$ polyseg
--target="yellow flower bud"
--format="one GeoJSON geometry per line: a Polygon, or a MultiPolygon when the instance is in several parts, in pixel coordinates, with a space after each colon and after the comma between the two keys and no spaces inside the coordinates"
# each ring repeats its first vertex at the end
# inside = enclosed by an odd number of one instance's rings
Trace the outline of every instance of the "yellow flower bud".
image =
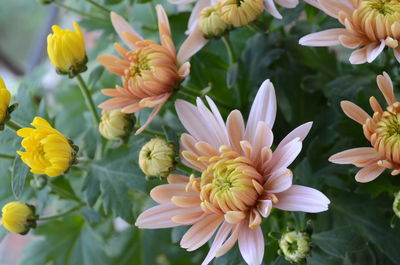
{"type": "Polygon", "coordinates": [[[66,137],[55,129],[45,120],[36,116],[31,124],[36,129],[30,128],[23,128],[17,131],[17,135],[24,138],[21,143],[22,147],[26,150],[25,152],[17,151],[24,163],[28,165],[31,169],[30,171],[35,174],[43,174],[49,177],[55,177],[65,173],[74,162],[77,149],[66,137]]]}
{"type": "Polygon", "coordinates": [[[141,150],[139,156],[139,165],[142,171],[149,177],[164,177],[168,176],[170,172],[174,169],[175,163],[175,149],[173,144],[169,143],[165,140],[160,138],[154,138],[144,145],[141,150]]]}
{"type": "Polygon", "coordinates": [[[99,125],[99,131],[101,135],[107,139],[112,140],[117,140],[126,138],[132,131],[134,123],[134,116],[131,114],[122,113],[120,109],[113,110],[102,110],[102,119],[99,125]]]}
{"type": "Polygon", "coordinates": [[[9,116],[9,110],[8,110],[11,98],[11,94],[10,93],[7,89],[5,84],[2,78],[0,76],[0,130],[2,130],[4,129],[4,125],[7,120],[9,116]]]}
{"type": "Polygon", "coordinates": [[[47,38],[47,50],[50,61],[52,65],[56,67],[57,73],[69,75],[71,78],[87,70],[86,64],[87,60],[83,35],[79,26],[76,22],[72,22],[75,29],[75,32],[69,29],[65,30],[61,29],[59,26],[55,25],[52,26],[53,34],[49,34],[47,38]]]}
{"type": "Polygon", "coordinates": [[[264,12],[265,8],[263,1],[264,0],[222,0],[224,1],[218,2],[217,6],[220,11],[222,20],[228,24],[233,26],[238,27],[244,26],[254,21],[264,12]]]}
{"type": "Polygon", "coordinates": [[[282,235],[281,239],[279,241],[279,246],[286,260],[290,262],[295,263],[299,262],[307,257],[310,253],[310,236],[304,232],[292,231],[282,235]]]}
{"type": "Polygon", "coordinates": [[[36,221],[38,217],[35,214],[35,209],[33,206],[20,202],[11,202],[7,204],[2,208],[2,218],[1,222],[4,227],[11,232],[22,234],[25,234],[29,232],[30,228],[36,228],[36,221]]]}
{"type": "Polygon", "coordinates": [[[210,6],[203,9],[200,14],[199,21],[199,27],[205,38],[216,38],[220,37],[229,29],[229,25],[222,20],[221,17],[219,10],[214,6],[210,6]]]}

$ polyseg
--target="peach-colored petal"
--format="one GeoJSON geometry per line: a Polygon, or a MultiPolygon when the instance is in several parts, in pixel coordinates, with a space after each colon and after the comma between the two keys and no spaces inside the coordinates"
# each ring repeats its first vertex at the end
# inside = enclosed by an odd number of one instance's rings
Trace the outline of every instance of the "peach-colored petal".
{"type": "Polygon", "coordinates": [[[286,8],[293,8],[297,6],[299,2],[298,0],[275,0],[278,4],[286,8]]]}
{"type": "Polygon", "coordinates": [[[251,229],[246,225],[241,225],[238,238],[239,248],[242,256],[246,262],[250,265],[261,265],[264,254],[264,239],[262,231],[259,225],[257,228],[251,229]]]}
{"type": "Polygon", "coordinates": [[[375,163],[375,164],[370,165],[365,167],[358,171],[358,172],[355,177],[356,181],[362,183],[366,183],[376,179],[376,178],[380,176],[380,175],[385,169],[386,168],[382,167],[375,163]]]}
{"type": "Polygon", "coordinates": [[[193,251],[197,249],[206,243],[212,236],[222,222],[223,220],[223,216],[217,215],[208,215],[201,220],[195,224],[186,232],[181,241],[181,247],[186,249],[189,251],[193,251]]]}
{"type": "Polygon", "coordinates": [[[258,203],[257,208],[260,213],[264,218],[268,217],[273,207],[272,201],[270,200],[260,200],[258,203]]]}
{"type": "Polygon", "coordinates": [[[126,20],[119,15],[114,12],[111,12],[110,15],[112,24],[118,35],[131,50],[135,50],[137,47],[135,44],[126,39],[123,35],[124,31],[132,35],[141,40],[143,39],[129,24],[126,20]]]}
{"type": "Polygon", "coordinates": [[[381,42],[377,44],[371,44],[367,46],[367,62],[370,63],[374,61],[380,54],[384,49],[386,45],[384,40],[381,40],[381,42]]]}
{"type": "Polygon", "coordinates": [[[319,4],[318,0],[304,0],[305,2],[319,9],[321,9],[320,5],[319,4]]]}
{"type": "Polygon", "coordinates": [[[347,33],[346,29],[341,28],[337,28],[335,29],[330,29],[319,32],[309,34],[303,37],[299,40],[299,44],[306,46],[315,46],[319,47],[328,46],[335,46],[340,44],[339,37],[339,36],[343,35],[347,33]]]}
{"type": "Polygon", "coordinates": [[[266,11],[276,18],[278,19],[282,19],[282,16],[277,9],[275,5],[274,0],[264,0],[264,4],[266,11]]]}
{"type": "Polygon", "coordinates": [[[265,80],[258,91],[255,99],[251,108],[246,128],[245,138],[249,140],[253,139],[256,131],[257,125],[259,121],[264,121],[272,129],[275,120],[277,107],[274,87],[270,80],[265,80]]]}
{"type": "Polygon", "coordinates": [[[206,265],[210,263],[213,258],[214,258],[226,239],[229,235],[234,227],[233,225],[226,222],[223,222],[217,233],[208,253],[205,259],[202,263],[201,265],[206,265]]]}
{"type": "Polygon", "coordinates": [[[362,125],[369,119],[371,118],[365,111],[355,104],[349,101],[342,101],[340,104],[343,111],[347,116],[357,122],[362,125]]]}
{"type": "Polygon", "coordinates": [[[363,167],[372,163],[376,162],[380,159],[380,155],[374,148],[368,147],[364,147],[362,148],[356,148],[343,151],[332,156],[329,159],[330,162],[338,164],[354,164],[354,165],[359,167],[363,167]]]}
{"type": "Polygon", "coordinates": [[[134,101],[133,99],[129,98],[116,97],[108,100],[98,105],[99,108],[109,110],[117,109],[122,108],[129,105],[133,103],[134,101]]]}
{"type": "Polygon", "coordinates": [[[171,198],[174,196],[182,196],[199,197],[199,195],[193,192],[188,192],[186,191],[186,187],[187,183],[180,183],[178,184],[168,184],[160,185],[156,187],[151,190],[150,195],[154,201],[158,202],[159,203],[164,203],[171,202],[171,198]]]}
{"type": "Polygon", "coordinates": [[[292,186],[293,176],[292,172],[289,170],[284,168],[280,170],[273,172],[264,185],[264,187],[267,192],[272,194],[282,192],[286,190],[292,186]]]}
{"type": "Polygon", "coordinates": [[[287,168],[296,158],[300,152],[302,148],[302,143],[299,138],[295,138],[287,144],[283,146],[274,152],[273,155],[272,159],[268,162],[268,164],[263,166],[265,170],[269,172],[273,172],[282,168],[287,168]]]}
{"type": "MultiPolygon", "coordinates": [[[[144,130],[145,130],[148,125],[152,122],[157,115],[158,113],[161,109],[163,105],[164,104],[159,104],[161,105],[156,106],[152,111],[149,116],[146,122],[136,131],[135,135],[141,134],[140,133],[144,130]]],[[[122,109],[122,112],[124,112],[124,109],[122,109]]]]}
{"type": "Polygon", "coordinates": [[[237,151],[241,150],[240,143],[244,138],[245,131],[245,127],[243,118],[241,112],[237,110],[233,110],[230,114],[227,119],[226,125],[230,141],[230,143],[234,150],[237,151]]]}
{"type": "Polygon", "coordinates": [[[391,105],[397,101],[394,93],[393,84],[391,79],[389,75],[385,72],[384,71],[383,75],[378,75],[377,78],[377,83],[380,90],[384,96],[386,101],[387,101],[388,105],[391,105]]]}
{"type": "Polygon", "coordinates": [[[240,211],[230,211],[226,213],[225,213],[224,217],[226,222],[230,223],[231,224],[237,224],[241,222],[246,216],[246,214],[244,212],[240,211]]]}
{"type": "Polygon", "coordinates": [[[281,193],[276,194],[279,202],[273,205],[274,207],[282,210],[289,211],[300,211],[310,213],[315,213],[324,211],[328,210],[328,206],[330,201],[324,194],[319,191],[315,189],[303,186],[297,185],[293,185],[287,190],[281,193]]]}
{"type": "Polygon", "coordinates": [[[189,75],[191,66],[189,62],[185,62],[185,63],[181,65],[178,71],[179,76],[183,78],[187,77],[189,75]]]}
{"type": "Polygon", "coordinates": [[[314,122],[308,122],[304,124],[303,124],[296,128],[287,135],[279,144],[277,148],[278,149],[285,145],[291,141],[296,138],[299,138],[301,142],[302,141],[305,139],[312,127],[313,123],[314,122]]]}
{"type": "Polygon", "coordinates": [[[126,61],[114,56],[110,55],[101,55],[97,57],[97,61],[101,64],[109,71],[115,74],[122,76],[124,75],[124,72],[127,67],[129,67],[129,63],[126,61]]]}
{"type": "Polygon", "coordinates": [[[324,12],[331,16],[335,18],[338,18],[340,12],[344,12],[349,15],[351,15],[354,9],[354,8],[350,2],[351,1],[345,0],[318,0],[321,8],[324,12]]]}
{"type": "Polygon", "coordinates": [[[171,203],[165,203],[153,207],[145,211],[140,215],[136,221],[135,225],[141,228],[155,229],[156,228],[168,228],[177,226],[181,225],[176,223],[171,220],[172,217],[178,214],[184,214],[182,213],[193,211],[193,209],[189,208],[185,208],[183,209],[178,207],[171,203]]]}
{"type": "Polygon", "coordinates": [[[207,44],[208,40],[203,37],[203,33],[200,30],[198,26],[196,26],[185,41],[184,41],[179,50],[177,56],[178,62],[182,64],[183,63],[190,60],[191,57],[196,53],[204,46],[207,44]]]}
{"type": "Polygon", "coordinates": [[[172,221],[181,225],[191,225],[198,222],[199,221],[204,218],[206,214],[200,208],[198,211],[190,213],[185,213],[176,215],[171,218],[172,221]]]}
{"type": "Polygon", "coordinates": [[[350,56],[349,60],[351,64],[362,64],[366,62],[367,62],[367,50],[368,46],[363,47],[352,52],[351,56],[350,56]]]}

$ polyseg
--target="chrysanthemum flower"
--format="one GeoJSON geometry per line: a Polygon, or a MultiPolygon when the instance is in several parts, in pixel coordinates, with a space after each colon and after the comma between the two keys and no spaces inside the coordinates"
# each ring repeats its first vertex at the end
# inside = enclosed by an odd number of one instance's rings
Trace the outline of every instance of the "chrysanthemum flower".
{"type": "Polygon", "coordinates": [[[120,16],[115,13],[111,13],[111,21],[117,33],[130,50],[125,49],[122,45],[116,43],[115,47],[122,59],[112,55],[102,55],[98,57],[98,61],[110,71],[122,77],[122,86],[118,86],[114,89],[102,89],[103,94],[112,98],[99,105],[100,108],[112,110],[119,108],[125,113],[133,113],[145,108],[154,108],[147,121],[136,133],[137,134],[143,131],[148,124],[153,120],[164,104],[171,96],[179,83],[190,73],[190,65],[188,61],[192,55],[198,51],[206,42],[199,31],[194,31],[182,45],[178,53],[177,53],[172,40],[170,27],[167,15],[161,5],[156,6],[161,45],[151,40],[145,40],[120,16]]]}
{"type": "Polygon", "coordinates": [[[132,132],[135,121],[135,115],[122,113],[120,109],[116,109],[114,110],[103,110],[102,113],[101,121],[99,125],[99,131],[102,136],[109,140],[122,140],[127,138],[132,132]]]}
{"type": "Polygon", "coordinates": [[[355,176],[356,181],[364,183],[369,182],[375,179],[386,169],[391,169],[391,175],[398,175],[400,171],[400,102],[398,102],[394,94],[392,81],[387,73],[377,76],[377,83],[380,90],[385,98],[388,105],[384,110],[375,97],[370,97],[370,103],[373,113],[372,117],[358,106],[351,102],[347,101],[342,101],[341,106],[344,112],[347,116],[363,126],[364,135],[370,142],[372,147],[364,147],[351,149],[341,152],[330,157],[329,161],[338,164],[352,164],[361,168],[355,176]]]}
{"type": "Polygon", "coordinates": [[[31,124],[35,128],[23,128],[17,131],[18,136],[23,137],[21,144],[25,151],[26,152],[18,151],[17,152],[21,157],[22,161],[30,167],[32,173],[37,174],[43,174],[53,178],[64,173],[68,170],[75,159],[76,146],[73,146],[71,142],[62,134],[55,129],[45,120],[36,116],[31,124]]]}
{"type": "Polygon", "coordinates": [[[242,26],[255,20],[260,15],[262,10],[265,10],[273,16],[278,19],[282,19],[282,16],[279,12],[275,4],[275,2],[279,5],[286,8],[293,8],[297,6],[299,2],[298,0],[238,0],[240,1],[234,0],[167,0],[173,4],[186,4],[196,2],[195,6],[191,14],[188,25],[188,32],[195,30],[199,22],[200,15],[203,9],[210,6],[214,6],[221,1],[223,7],[226,19],[228,21],[237,22],[231,25],[238,26],[242,26]]]}
{"type": "Polygon", "coordinates": [[[11,94],[10,93],[7,89],[5,84],[2,78],[0,76],[0,130],[4,129],[4,125],[8,117],[9,113],[9,106],[11,98],[11,94]]]}
{"type": "Polygon", "coordinates": [[[52,65],[56,67],[57,72],[61,74],[66,74],[72,77],[87,70],[86,64],[87,60],[84,39],[83,35],[79,26],[76,22],[73,22],[75,32],[69,29],[63,30],[59,26],[55,25],[52,26],[53,34],[49,34],[47,38],[47,50],[50,61],[52,65]]]}
{"type": "Polygon", "coordinates": [[[268,79],[262,85],[252,106],[247,124],[245,124],[241,113],[237,110],[231,112],[225,124],[213,100],[207,99],[211,112],[199,98],[196,106],[181,100],[176,101],[176,110],[181,121],[189,134],[183,134],[181,138],[182,157],[185,164],[201,173],[200,177],[177,175],[169,175],[168,180],[169,184],[158,186],[151,191],[150,195],[159,205],[148,209],[137,218],[136,225],[140,228],[165,228],[186,225],[192,226],[181,239],[181,246],[189,251],[194,251],[202,246],[216,234],[207,257],[202,264],[208,264],[213,258],[224,255],[238,241],[240,251],[246,262],[252,265],[261,264],[264,253],[264,237],[260,225],[263,217],[267,218],[273,208],[289,211],[302,211],[312,213],[328,210],[329,199],[323,193],[311,188],[292,184],[293,174],[287,167],[292,163],[300,152],[302,147],[302,141],[308,133],[312,124],[307,123],[297,128],[282,140],[273,153],[271,149],[273,138],[272,128],[276,114],[276,99],[272,83],[268,79]]]}
{"type": "Polygon", "coordinates": [[[33,206],[20,202],[11,202],[6,204],[2,209],[2,217],[1,222],[4,227],[11,232],[21,234],[25,234],[29,232],[30,228],[36,228],[36,221],[37,217],[35,214],[35,209],[33,206]]]}
{"type": "Polygon", "coordinates": [[[399,46],[400,34],[400,23],[399,19],[400,13],[400,2],[397,0],[339,0],[335,1],[329,0],[306,0],[311,4],[317,7],[332,17],[337,19],[345,27],[325,30],[320,32],[310,34],[300,39],[299,43],[306,46],[335,46],[340,44],[347,48],[356,49],[351,55],[349,60],[353,64],[360,64],[374,61],[386,46],[393,49],[396,58],[400,63],[400,50],[399,46]]]}

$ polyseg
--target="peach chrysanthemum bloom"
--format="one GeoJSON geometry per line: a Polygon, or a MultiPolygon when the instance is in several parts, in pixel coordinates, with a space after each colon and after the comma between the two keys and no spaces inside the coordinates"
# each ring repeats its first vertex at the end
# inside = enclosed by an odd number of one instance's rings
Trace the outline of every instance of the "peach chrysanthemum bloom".
{"type": "Polygon", "coordinates": [[[111,72],[121,76],[122,80],[122,86],[117,85],[115,89],[103,89],[101,93],[112,98],[99,105],[100,108],[109,110],[120,109],[124,113],[133,113],[145,108],[154,108],[148,119],[136,133],[137,134],[143,131],[148,124],[153,120],[167,100],[170,98],[177,86],[190,72],[190,65],[188,61],[190,57],[205,45],[206,41],[198,31],[194,31],[186,40],[182,45],[178,53],[177,53],[172,40],[170,27],[167,15],[161,5],[156,6],[161,44],[151,40],[145,40],[120,16],[115,13],[111,12],[111,20],[114,27],[119,36],[130,50],[125,49],[121,44],[115,42],[115,47],[122,59],[112,55],[101,55],[96,59],[111,72]]]}
{"type": "Polygon", "coordinates": [[[400,105],[395,96],[392,82],[388,74],[385,72],[377,77],[377,83],[379,88],[387,102],[388,106],[384,110],[374,96],[370,97],[370,103],[373,113],[372,117],[358,106],[351,102],[347,101],[342,101],[341,106],[344,112],[347,116],[363,126],[364,135],[370,142],[372,147],[365,147],[350,149],[336,154],[330,157],[328,161],[338,164],[352,164],[362,169],[355,176],[356,181],[364,183],[369,182],[375,179],[386,169],[392,169],[391,175],[396,175],[400,174],[400,105]]]}
{"type": "MultiPolygon", "coordinates": [[[[207,7],[216,5],[218,2],[222,2],[225,0],[167,0],[172,4],[187,4],[191,3],[196,2],[195,6],[192,11],[189,21],[188,26],[188,32],[193,31],[197,27],[199,20],[200,15],[203,9],[207,7]]],[[[252,5],[256,4],[257,6],[259,1],[263,2],[264,9],[273,16],[278,19],[282,19],[282,15],[279,12],[275,4],[275,2],[281,6],[287,8],[293,8],[297,6],[299,2],[298,0],[256,0],[258,1],[252,0],[241,0],[237,1],[238,8],[243,3],[252,5]]],[[[241,17],[247,16],[249,12],[248,10],[243,10],[244,12],[240,14],[241,17]]],[[[237,18],[240,15],[237,13],[234,14],[237,18]]]]}
{"type": "Polygon", "coordinates": [[[370,63],[376,59],[386,46],[393,49],[396,58],[400,63],[400,49],[399,45],[400,35],[400,2],[397,0],[339,0],[335,1],[329,0],[305,0],[309,3],[320,9],[332,17],[337,19],[345,27],[325,30],[320,32],[310,34],[300,39],[299,43],[306,46],[335,46],[340,44],[347,48],[354,49],[349,59],[350,63],[355,64],[370,63]]]}
{"type": "Polygon", "coordinates": [[[139,228],[165,228],[186,225],[192,226],[181,239],[181,246],[189,251],[194,251],[202,246],[216,234],[208,254],[202,264],[207,264],[215,257],[221,256],[231,249],[237,240],[243,258],[248,264],[257,265],[262,263],[264,252],[264,237],[260,225],[263,217],[267,218],[273,208],[289,211],[300,211],[314,213],[327,210],[330,201],[323,193],[311,188],[292,184],[293,176],[291,171],[287,168],[295,159],[301,150],[303,140],[310,130],[312,123],[307,123],[297,128],[283,139],[273,153],[271,149],[273,138],[272,128],[276,114],[276,99],[272,83],[268,80],[262,84],[251,109],[246,126],[241,113],[237,109],[231,112],[225,123],[213,101],[207,97],[211,112],[199,98],[196,106],[182,100],[176,101],[176,109],[179,117],[189,134],[181,135],[182,162],[194,170],[201,172],[201,176],[197,178],[193,175],[189,177],[181,175],[169,175],[168,184],[156,186],[149,195],[160,204],[147,210],[138,217],[136,224],[139,228]]]}

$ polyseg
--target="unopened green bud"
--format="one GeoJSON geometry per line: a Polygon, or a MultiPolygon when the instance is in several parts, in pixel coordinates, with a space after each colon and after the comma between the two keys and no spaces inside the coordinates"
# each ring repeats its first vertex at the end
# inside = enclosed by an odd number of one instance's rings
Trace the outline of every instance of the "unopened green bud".
{"type": "Polygon", "coordinates": [[[310,247],[310,237],[307,233],[295,231],[291,231],[282,235],[281,239],[279,241],[279,246],[282,253],[286,260],[292,263],[299,262],[309,256],[311,248],[310,247]]]}
{"type": "Polygon", "coordinates": [[[222,20],[219,10],[215,7],[214,6],[210,6],[203,9],[200,14],[199,21],[199,27],[205,38],[218,38],[222,36],[228,29],[229,31],[230,26],[222,20]]]}

